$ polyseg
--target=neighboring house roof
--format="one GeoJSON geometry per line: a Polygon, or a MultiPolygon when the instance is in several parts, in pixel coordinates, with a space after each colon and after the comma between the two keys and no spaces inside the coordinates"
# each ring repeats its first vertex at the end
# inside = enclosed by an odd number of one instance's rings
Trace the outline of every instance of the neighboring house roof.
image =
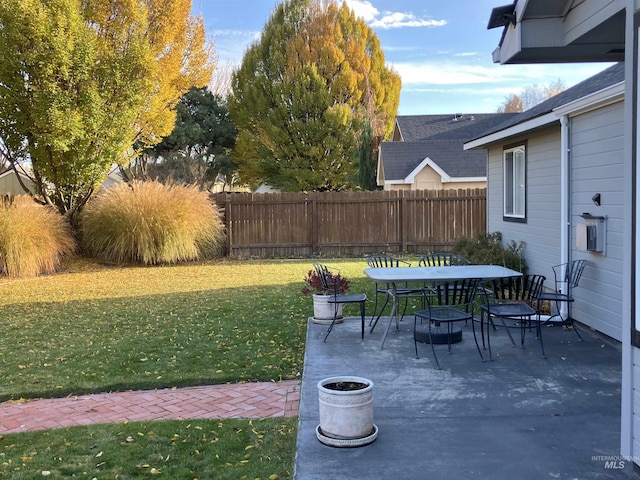
{"type": "Polygon", "coordinates": [[[466,152],[463,148],[465,140],[513,117],[518,113],[496,114],[449,114],[398,116],[396,120],[394,138],[400,141],[381,142],[378,163],[378,184],[384,183],[403,184],[413,183],[415,176],[426,167],[430,167],[441,176],[443,182],[485,181],[486,177],[486,155],[482,152],[466,152]]]}
{"type": "Polygon", "coordinates": [[[575,101],[624,82],[624,63],[619,63],[587,79],[551,98],[515,116],[496,126],[467,139],[465,148],[473,148],[489,142],[483,140],[499,132],[514,128],[521,124],[535,122],[540,126],[559,120],[558,116],[553,113],[556,109],[575,101]]]}
{"type": "Polygon", "coordinates": [[[483,179],[486,175],[486,153],[481,151],[463,151],[463,140],[433,140],[422,142],[382,142],[380,148],[380,155],[384,160],[384,178],[387,183],[413,183],[413,178],[427,165],[439,173],[445,182],[455,179],[483,179]]]}
{"type": "Polygon", "coordinates": [[[498,114],[494,113],[486,114],[467,114],[423,115],[397,116],[395,127],[401,138],[401,141],[408,142],[431,140],[450,140],[454,139],[463,140],[471,138],[519,114],[516,113],[498,114]]]}

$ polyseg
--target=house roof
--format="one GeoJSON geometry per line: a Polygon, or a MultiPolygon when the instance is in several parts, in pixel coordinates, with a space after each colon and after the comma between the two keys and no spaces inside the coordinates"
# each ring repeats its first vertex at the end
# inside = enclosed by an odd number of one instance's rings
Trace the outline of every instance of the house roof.
{"type": "Polygon", "coordinates": [[[437,167],[449,178],[477,178],[486,176],[486,152],[473,150],[463,151],[463,141],[458,139],[453,140],[433,140],[421,142],[382,142],[380,148],[380,155],[384,160],[384,175],[385,181],[393,181],[406,180],[416,173],[416,169],[427,160],[431,160],[431,165],[437,167]]]}
{"type": "Polygon", "coordinates": [[[486,156],[484,152],[464,151],[463,146],[465,140],[509,119],[517,115],[513,113],[500,114],[496,113],[486,113],[482,114],[449,114],[396,116],[395,134],[399,134],[401,141],[381,143],[379,155],[379,166],[384,172],[384,181],[395,183],[411,183],[415,175],[427,165],[441,175],[444,181],[455,179],[474,180],[486,177],[486,156]]]}
{"type": "Polygon", "coordinates": [[[503,114],[493,113],[485,114],[453,114],[397,116],[395,127],[404,142],[410,142],[430,140],[449,140],[456,139],[465,140],[486,131],[496,125],[502,123],[518,114],[510,113],[503,114]]]}
{"type": "Polygon", "coordinates": [[[495,133],[538,118],[550,113],[554,110],[567,104],[594,93],[600,91],[624,81],[624,63],[618,63],[564,91],[557,95],[495,126],[475,136],[468,137],[466,143],[485,137],[495,133]]]}

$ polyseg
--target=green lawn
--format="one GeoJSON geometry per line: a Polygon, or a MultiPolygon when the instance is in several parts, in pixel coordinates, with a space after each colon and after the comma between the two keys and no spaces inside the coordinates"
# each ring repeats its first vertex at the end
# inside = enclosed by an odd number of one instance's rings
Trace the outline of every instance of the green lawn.
{"type": "MultiPolygon", "coordinates": [[[[302,373],[306,320],[312,313],[312,301],[300,293],[305,275],[313,261],[222,261],[162,267],[117,267],[101,265],[85,260],[73,260],[58,274],[31,279],[0,279],[0,338],[4,339],[0,355],[0,400],[58,396],[119,390],[299,378],[302,373]]],[[[152,475],[163,478],[286,478],[292,474],[296,431],[296,420],[282,418],[253,422],[242,420],[155,423],[82,427],[52,431],[5,435],[0,443],[0,478],[38,478],[43,475],[50,478],[66,478],[74,474],[80,478],[134,478],[152,475]],[[167,441],[175,435],[188,439],[188,448],[177,448],[178,443],[167,441]],[[261,436],[259,445],[250,444],[254,429],[261,436]],[[110,461],[102,459],[108,447],[110,461]],[[243,440],[230,440],[236,434],[243,440]]],[[[352,290],[373,292],[373,284],[364,277],[365,260],[326,260],[352,281],[352,290]]]]}

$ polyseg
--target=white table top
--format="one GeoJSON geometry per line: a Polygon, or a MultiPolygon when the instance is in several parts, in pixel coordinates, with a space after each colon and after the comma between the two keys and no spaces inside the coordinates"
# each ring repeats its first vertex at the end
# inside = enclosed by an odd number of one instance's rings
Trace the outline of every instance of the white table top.
{"type": "Polygon", "coordinates": [[[416,267],[402,267],[368,268],[363,271],[371,280],[379,282],[416,282],[439,281],[451,281],[469,278],[479,278],[485,280],[489,280],[506,277],[517,277],[522,276],[522,273],[505,267],[494,265],[465,265],[461,266],[416,267]]]}

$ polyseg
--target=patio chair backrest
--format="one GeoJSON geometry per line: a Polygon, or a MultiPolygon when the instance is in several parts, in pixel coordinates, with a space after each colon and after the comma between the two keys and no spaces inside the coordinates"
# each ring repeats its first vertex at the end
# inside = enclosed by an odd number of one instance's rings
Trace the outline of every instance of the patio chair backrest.
{"type": "Polygon", "coordinates": [[[331,273],[330,269],[326,265],[318,263],[314,263],[313,266],[320,280],[323,290],[328,294],[337,294],[338,286],[340,281],[339,270],[335,273],[331,273]]]}
{"type": "Polygon", "coordinates": [[[525,275],[520,277],[507,277],[493,280],[491,283],[491,288],[495,299],[499,301],[514,302],[523,302],[532,305],[540,294],[546,277],[541,275],[525,275]]]}
{"type": "Polygon", "coordinates": [[[454,281],[437,284],[433,289],[433,293],[424,292],[426,300],[431,306],[451,306],[459,308],[462,307],[465,311],[473,304],[480,279],[464,279],[462,280],[454,281]]]}
{"type": "Polygon", "coordinates": [[[439,266],[468,265],[472,263],[471,261],[464,257],[460,255],[452,253],[431,253],[423,256],[419,261],[419,266],[439,266]]]}
{"type": "Polygon", "coordinates": [[[367,258],[367,263],[369,267],[376,268],[402,267],[406,267],[410,266],[410,262],[406,262],[394,257],[386,256],[371,256],[367,258]]]}
{"type": "Polygon", "coordinates": [[[555,266],[553,268],[555,278],[556,288],[557,291],[561,291],[562,284],[566,284],[569,290],[578,286],[583,272],[586,265],[586,260],[575,260],[567,263],[555,266]]]}

